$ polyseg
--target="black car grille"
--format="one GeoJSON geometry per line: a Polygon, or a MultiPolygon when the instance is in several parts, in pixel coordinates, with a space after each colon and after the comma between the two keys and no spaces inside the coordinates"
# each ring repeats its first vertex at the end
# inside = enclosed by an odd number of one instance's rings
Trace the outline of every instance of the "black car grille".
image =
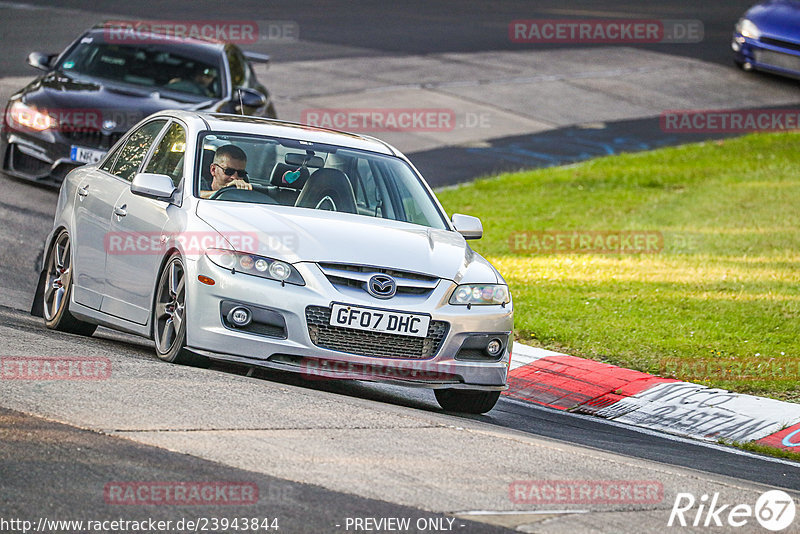
{"type": "Polygon", "coordinates": [[[800,44],[798,43],[783,40],[767,37],[761,37],[760,42],[771,45],[796,51],[800,51],[800,44]]]}
{"type": "Polygon", "coordinates": [[[122,136],[123,132],[115,132],[107,134],[97,130],[79,129],[71,130],[66,128],[62,130],[62,135],[70,141],[83,146],[104,149],[110,149],[122,136]]]}
{"type": "Polygon", "coordinates": [[[425,338],[341,328],[330,325],[331,308],[310,306],[305,309],[309,335],[315,345],[325,349],[371,357],[421,360],[431,358],[437,354],[449,330],[449,324],[442,321],[431,321],[425,338]]]}

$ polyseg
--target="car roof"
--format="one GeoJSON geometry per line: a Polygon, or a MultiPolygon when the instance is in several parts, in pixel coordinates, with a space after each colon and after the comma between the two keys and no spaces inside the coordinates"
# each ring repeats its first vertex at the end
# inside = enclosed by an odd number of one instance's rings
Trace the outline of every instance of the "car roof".
{"type": "Polygon", "coordinates": [[[203,121],[205,125],[197,125],[198,129],[206,129],[211,131],[262,135],[273,137],[308,141],[316,143],[370,151],[388,155],[403,156],[400,152],[384,142],[372,137],[329,129],[293,122],[249,116],[217,113],[208,113],[188,111],[172,111],[160,112],[161,115],[170,115],[188,122],[203,121]]]}
{"type": "Polygon", "coordinates": [[[208,62],[214,62],[219,60],[220,55],[224,53],[226,43],[198,38],[165,38],[163,34],[139,29],[130,30],[131,26],[124,26],[124,21],[102,23],[90,29],[84,34],[83,38],[89,37],[98,42],[123,46],[129,46],[168,51],[191,58],[208,62]]]}

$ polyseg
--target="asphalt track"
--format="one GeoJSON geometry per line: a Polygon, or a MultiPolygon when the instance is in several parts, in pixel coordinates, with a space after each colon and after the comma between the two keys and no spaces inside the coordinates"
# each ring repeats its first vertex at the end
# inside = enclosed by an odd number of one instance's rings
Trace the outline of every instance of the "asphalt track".
{"type": "MultiPolygon", "coordinates": [[[[286,531],[330,532],[342,514],[380,516],[433,516],[420,510],[237,470],[221,464],[47,421],[14,411],[1,410],[0,421],[0,516],[41,516],[46,512],[55,517],[79,509],[96,514],[92,518],[114,517],[119,511],[105,507],[87,508],[97,490],[108,478],[183,479],[188,477],[224,480],[245,478],[256,481],[267,499],[259,513],[281,515],[287,526],[286,531]]],[[[352,2],[345,8],[333,2],[226,2],[224,17],[297,21],[304,43],[263,48],[280,61],[372,54],[377,55],[513,49],[505,33],[509,19],[564,16],[568,13],[589,17],[637,13],[647,17],[700,19],[704,22],[706,39],[702,43],[677,46],[647,45],[648,49],[689,56],[720,63],[729,62],[727,44],[732,24],[750,2],[705,2],[693,5],[689,14],[684,2],[603,2],[584,2],[511,2],[405,3],[352,2]]],[[[548,439],[776,487],[800,490],[800,469],[795,465],[713,445],[697,443],[503,399],[491,414],[470,419],[548,439]]],[[[31,333],[45,345],[58,347],[58,340],[26,314],[35,281],[35,269],[43,238],[49,228],[56,199],[54,192],[23,183],[5,181],[0,199],[0,273],[2,324],[31,333]]],[[[0,3],[0,30],[5,52],[0,57],[0,77],[32,74],[23,59],[30,50],[60,50],[98,11],[82,2],[31,2],[20,4],[0,3]],[[53,6],[76,10],[73,18],[51,10],[53,6]]],[[[297,377],[273,373],[257,373],[253,380],[266,380],[395,406],[414,412],[439,412],[429,393],[361,383],[305,383],[297,377]]],[[[101,6],[103,14],[134,17],[199,19],[220,17],[220,3],[140,2],[109,1],[101,6]]],[[[577,143],[568,148],[575,129],[566,128],[547,133],[535,150],[518,150],[519,166],[536,166],[563,157],[589,157],[609,151],[599,139],[591,150],[577,143]]],[[[469,172],[496,170],[491,153],[474,150],[464,162],[469,172]]],[[[118,336],[104,333],[145,359],[152,356],[148,346],[125,336],[118,336]]],[[[450,155],[447,148],[416,155],[423,169],[427,158],[439,159],[450,155]]],[[[633,139],[623,143],[639,143],[638,149],[659,146],[663,139],[633,139]]],[[[520,146],[518,138],[494,141],[496,147],[520,146]]],[[[462,531],[490,532],[489,527],[466,523],[462,531]]],[[[221,365],[215,371],[237,375],[245,370],[221,365]]],[[[232,510],[205,509],[207,515],[234,515],[232,510]]],[[[619,132],[630,132],[636,124],[618,124],[619,132]]],[[[128,518],[146,515],[146,510],[126,511],[128,518]]],[[[175,518],[187,512],[175,509],[175,518]]],[[[40,348],[29,347],[32,355],[40,348]]]]}

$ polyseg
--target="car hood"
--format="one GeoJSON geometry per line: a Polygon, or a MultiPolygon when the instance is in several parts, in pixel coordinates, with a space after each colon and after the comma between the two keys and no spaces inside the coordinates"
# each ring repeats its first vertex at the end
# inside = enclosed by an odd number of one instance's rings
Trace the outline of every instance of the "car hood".
{"type": "Polygon", "coordinates": [[[800,1],[794,0],[772,0],[755,5],[745,13],[744,17],[754,22],[764,36],[796,42],[800,42],[800,32],[798,28],[800,24],[800,1]]]}
{"type": "MultiPolygon", "coordinates": [[[[55,110],[56,114],[69,117],[71,109],[85,113],[94,112],[101,116],[103,121],[110,120],[117,124],[108,129],[116,131],[126,131],[140,120],[155,112],[167,109],[195,109],[209,104],[208,99],[202,102],[177,100],[167,94],[151,89],[121,84],[99,82],[67,75],[55,70],[37,78],[12,97],[12,100],[21,99],[25,104],[48,110],[55,110]]],[[[83,116],[76,115],[75,119],[80,121],[83,116]]]]}
{"type": "Polygon", "coordinates": [[[293,263],[304,262],[323,262],[357,264],[406,270],[452,280],[458,283],[492,283],[502,280],[490,264],[467,245],[463,237],[454,231],[440,230],[394,221],[363,216],[302,208],[213,201],[199,201],[197,215],[231,242],[237,250],[259,254],[293,263]]]}

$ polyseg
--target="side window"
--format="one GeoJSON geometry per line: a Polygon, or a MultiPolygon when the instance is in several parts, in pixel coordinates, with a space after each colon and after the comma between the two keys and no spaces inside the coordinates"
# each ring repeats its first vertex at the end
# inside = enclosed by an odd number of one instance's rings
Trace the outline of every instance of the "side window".
{"type": "Polygon", "coordinates": [[[110,173],[117,157],[124,145],[120,145],[116,150],[107,157],[105,161],[99,168],[103,170],[110,173]]]}
{"type": "Polygon", "coordinates": [[[155,120],[144,125],[130,135],[124,146],[121,149],[114,165],[110,172],[128,181],[132,180],[133,176],[138,169],[151,144],[166,123],[166,120],[155,120]]]}
{"type": "Polygon", "coordinates": [[[248,75],[248,65],[242,53],[235,47],[230,45],[226,47],[226,53],[229,65],[232,83],[234,88],[246,86],[248,75]]]}
{"type": "Polygon", "coordinates": [[[186,135],[185,130],[179,123],[173,123],[169,128],[157,147],[144,171],[150,173],[164,174],[170,176],[175,186],[179,185],[183,175],[184,161],[184,156],[186,145],[186,135]]]}

